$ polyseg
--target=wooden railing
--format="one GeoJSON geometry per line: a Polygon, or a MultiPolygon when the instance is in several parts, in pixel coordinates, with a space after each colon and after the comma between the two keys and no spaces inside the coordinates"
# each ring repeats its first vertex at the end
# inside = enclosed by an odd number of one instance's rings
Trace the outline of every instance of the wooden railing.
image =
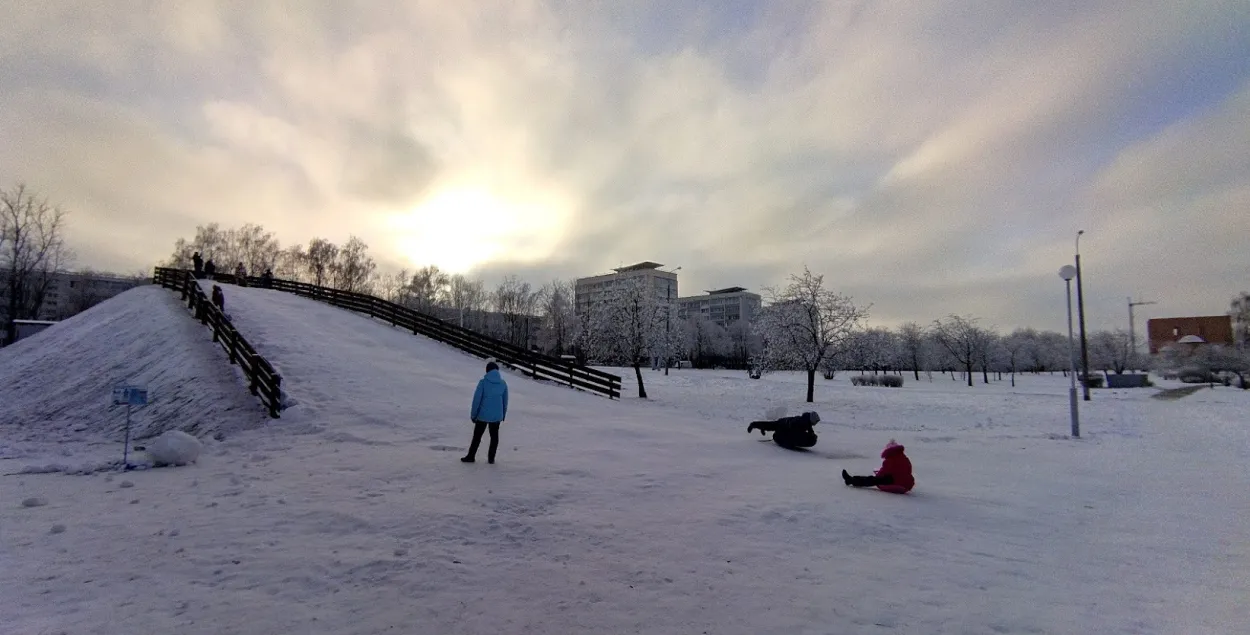
{"type": "Polygon", "coordinates": [[[248,379],[250,392],[259,398],[273,418],[278,418],[282,409],[281,377],[269,362],[254,349],[216,306],[212,304],[190,271],[156,267],[153,283],[180,293],[182,299],[194,313],[195,318],[212,330],[214,342],[220,343],[227,353],[231,364],[238,364],[248,379]]]}
{"type": "MultiPolygon", "coordinates": [[[[264,287],[292,293],[365,314],[457,348],[469,354],[482,358],[494,358],[502,365],[527,374],[532,378],[554,381],[576,388],[602,394],[613,400],[620,397],[621,380],[619,376],[576,364],[505,342],[403,306],[369,295],[287,280],[273,279],[266,281],[260,277],[251,276],[244,279],[247,286],[264,287]]],[[[234,275],[217,273],[214,277],[218,282],[231,283],[239,282],[234,275]]]]}

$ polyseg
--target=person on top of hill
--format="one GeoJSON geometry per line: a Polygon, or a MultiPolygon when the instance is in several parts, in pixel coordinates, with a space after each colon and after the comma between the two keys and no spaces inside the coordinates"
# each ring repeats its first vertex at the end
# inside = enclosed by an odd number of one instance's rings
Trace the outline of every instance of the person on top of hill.
{"type": "Polygon", "coordinates": [[[905,494],[913,488],[915,483],[911,462],[904,452],[904,446],[897,444],[895,440],[891,439],[881,454],[883,461],[881,468],[872,476],[851,476],[846,470],[842,470],[842,477],[846,486],[863,487],[876,487],[883,491],[899,494],[905,494]]]}
{"type": "Polygon", "coordinates": [[[193,253],[192,258],[193,270],[193,274],[196,279],[199,279],[203,277],[204,269],[204,262],[201,255],[198,251],[193,253]]]}
{"type": "Polygon", "coordinates": [[[239,262],[236,266],[234,274],[235,276],[235,283],[239,286],[247,287],[247,270],[243,262],[239,262]]]}
{"type": "Polygon", "coordinates": [[[475,390],[471,405],[470,418],[475,425],[471,444],[465,457],[461,458],[462,462],[471,463],[475,461],[475,456],[478,449],[484,432],[489,429],[490,441],[488,452],[488,463],[495,464],[500,423],[506,419],[508,404],[508,387],[500,374],[498,365],[493,359],[487,362],[485,376],[480,379],[475,390]]]}
{"type": "Polygon", "coordinates": [[[273,276],[271,269],[267,268],[262,274],[261,277],[261,281],[262,287],[267,289],[272,288],[273,276]]]}
{"type": "Polygon", "coordinates": [[[767,432],[774,432],[772,440],[779,445],[791,449],[813,447],[817,441],[817,436],[813,429],[814,425],[820,421],[818,413],[810,411],[797,416],[782,417],[772,421],[755,421],[748,425],[748,433],[758,429],[762,436],[767,432]]]}

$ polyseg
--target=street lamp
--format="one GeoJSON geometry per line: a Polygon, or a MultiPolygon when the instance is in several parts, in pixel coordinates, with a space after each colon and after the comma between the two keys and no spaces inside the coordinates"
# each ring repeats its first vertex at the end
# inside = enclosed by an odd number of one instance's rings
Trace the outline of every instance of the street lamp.
{"type": "Polygon", "coordinates": [[[1077,276],[1077,269],[1071,265],[1064,265],[1059,271],[1060,276],[1065,282],[1067,301],[1067,322],[1069,338],[1070,384],[1069,394],[1071,426],[1072,437],[1079,437],[1079,423],[1078,406],[1076,392],[1076,376],[1077,368],[1072,319],[1071,279],[1077,276]]]}
{"type": "Polygon", "coordinates": [[[1135,370],[1142,370],[1136,366],[1138,355],[1138,351],[1135,336],[1135,330],[1134,307],[1138,306],[1158,304],[1154,301],[1142,301],[1134,302],[1131,297],[1128,297],[1128,304],[1130,327],[1131,360],[1135,370]]]}
{"type": "Polygon", "coordinates": [[[1089,376],[1089,369],[1086,332],[1083,305],[1083,298],[1079,243],[1080,237],[1085,230],[1079,230],[1076,237],[1076,250],[1075,257],[1079,323],[1081,346],[1083,397],[1085,401],[1090,401],[1089,376]]]}
{"type": "MultiPolygon", "coordinates": [[[[669,373],[669,361],[671,341],[671,322],[672,304],[671,306],[673,280],[666,285],[666,333],[664,349],[665,357],[665,366],[664,371],[666,377],[669,373]]],[[[675,273],[683,268],[679,266],[668,273],[675,273]]]]}

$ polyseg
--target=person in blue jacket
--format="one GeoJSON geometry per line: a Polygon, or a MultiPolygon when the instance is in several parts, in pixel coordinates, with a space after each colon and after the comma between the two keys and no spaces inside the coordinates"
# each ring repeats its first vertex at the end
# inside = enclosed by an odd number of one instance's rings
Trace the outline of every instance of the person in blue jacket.
{"type": "Polygon", "coordinates": [[[490,360],[486,366],[486,374],[478,383],[473,397],[470,414],[471,420],[474,424],[473,438],[467,455],[460,460],[467,463],[473,463],[484,432],[489,429],[490,441],[488,452],[488,462],[494,465],[498,443],[499,424],[506,419],[508,404],[508,386],[501,376],[496,362],[490,360]]]}

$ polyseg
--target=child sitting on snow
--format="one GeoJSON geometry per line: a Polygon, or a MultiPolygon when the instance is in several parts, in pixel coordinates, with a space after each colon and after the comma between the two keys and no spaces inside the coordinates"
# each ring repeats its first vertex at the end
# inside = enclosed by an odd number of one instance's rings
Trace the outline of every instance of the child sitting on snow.
{"type": "Polygon", "coordinates": [[[881,468],[875,472],[875,476],[852,476],[845,470],[841,471],[846,486],[863,487],[876,487],[883,491],[899,494],[904,494],[911,490],[915,483],[910,460],[904,453],[904,446],[898,444],[892,438],[881,454],[883,461],[881,468]]]}

